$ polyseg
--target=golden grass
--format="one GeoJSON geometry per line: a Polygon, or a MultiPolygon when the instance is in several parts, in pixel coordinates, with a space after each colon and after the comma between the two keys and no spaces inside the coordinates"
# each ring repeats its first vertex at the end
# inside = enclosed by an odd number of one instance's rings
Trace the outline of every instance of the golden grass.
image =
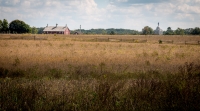
{"type": "MultiPolygon", "coordinates": [[[[165,39],[177,41],[188,40],[200,40],[200,36],[194,36],[190,37],[186,36],[168,36],[170,37],[148,36],[102,36],[98,35],[94,36],[66,36],[65,37],[59,35],[55,36],[49,35],[52,36],[47,39],[49,40],[0,40],[0,55],[1,67],[9,68],[13,68],[16,59],[19,59],[20,63],[19,63],[18,67],[24,70],[33,66],[37,66],[42,69],[49,68],[58,68],[64,70],[68,70],[69,65],[82,67],[85,66],[92,65],[97,68],[101,63],[105,64],[106,70],[109,70],[111,72],[121,72],[119,71],[133,72],[137,70],[141,70],[145,71],[151,69],[162,71],[176,71],[177,67],[187,62],[200,62],[200,49],[199,45],[187,45],[165,44],[158,44],[159,39],[165,39]],[[80,41],[89,38],[93,38],[96,37],[107,38],[107,37],[114,38],[136,38],[149,39],[150,42],[144,43],[137,43],[115,42],[94,42],[80,41]],[[156,40],[157,42],[151,42],[156,40]]],[[[45,36],[44,34],[40,36],[45,36]]]]}
{"type": "MultiPolygon", "coordinates": [[[[199,100],[200,96],[199,91],[199,82],[200,45],[195,45],[159,44],[157,40],[164,40],[185,41],[183,40],[195,41],[199,41],[199,36],[170,36],[166,38],[161,36],[107,36],[93,35],[89,36],[83,35],[84,36],[42,35],[35,35],[41,37],[49,36],[47,40],[27,40],[15,39],[17,40],[8,39],[10,35],[0,35],[0,38],[5,38],[0,40],[0,95],[2,95],[0,101],[1,110],[76,110],[93,110],[91,111],[100,110],[122,110],[126,111],[135,110],[164,110],[168,109],[181,110],[200,110],[199,100]],[[147,43],[108,42],[94,42],[89,40],[96,37],[101,38],[120,38],[148,40],[147,43]]],[[[27,35],[19,35],[22,36],[29,36],[27,35]]]]}

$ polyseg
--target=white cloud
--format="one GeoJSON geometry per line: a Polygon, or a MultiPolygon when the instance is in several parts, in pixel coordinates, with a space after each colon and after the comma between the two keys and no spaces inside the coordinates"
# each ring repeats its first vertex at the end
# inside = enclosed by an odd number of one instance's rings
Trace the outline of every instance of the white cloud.
{"type": "Polygon", "coordinates": [[[31,5],[30,1],[24,1],[20,4],[24,7],[30,7],[30,3],[31,5]]]}
{"type": "Polygon", "coordinates": [[[126,28],[140,30],[147,25],[153,28],[157,27],[157,22],[160,22],[160,25],[163,30],[170,26],[173,28],[180,27],[185,28],[192,27],[196,27],[200,21],[200,0],[154,0],[150,1],[142,0],[110,0],[106,6],[99,8],[97,3],[93,0],[57,0],[53,1],[47,0],[0,0],[0,15],[1,13],[0,20],[5,18],[10,21],[16,19],[21,19],[26,22],[32,26],[43,27],[41,26],[46,26],[47,22],[50,25],[54,25],[57,23],[61,25],[69,24],[70,29],[77,29],[81,23],[84,28],[88,29],[95,28],[126,28]]]}
{"type": "Polygon", "coordinates": [[[117,0],[117,2],[127,2],[129,0],[117,0]]]}
{"type": "Polygon", "coordinates": [[[20,2],[20,0],[13,0],[12,3],[16,4],[20,2]]]}

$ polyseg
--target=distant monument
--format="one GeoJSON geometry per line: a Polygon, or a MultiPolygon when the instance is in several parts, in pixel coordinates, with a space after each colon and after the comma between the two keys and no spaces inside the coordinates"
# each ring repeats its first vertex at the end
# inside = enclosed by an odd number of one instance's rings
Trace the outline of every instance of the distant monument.
{"type": "Polygon", "coordinates": [[[154,32],[155,35],[163,35],[163,31],[162,30],[159,26],[159,22],[158,21],[158,26],[154,32]]]}

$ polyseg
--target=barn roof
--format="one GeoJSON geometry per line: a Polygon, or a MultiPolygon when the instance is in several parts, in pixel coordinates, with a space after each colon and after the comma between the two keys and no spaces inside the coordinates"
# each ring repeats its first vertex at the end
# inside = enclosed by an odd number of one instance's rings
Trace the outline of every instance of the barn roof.
{"type": "Polygon", "coordinates": [[[70,29],[66,26],[49,26],[45,27],[43,31],[65,31],[67,28],[68,30],[70,29]]]}

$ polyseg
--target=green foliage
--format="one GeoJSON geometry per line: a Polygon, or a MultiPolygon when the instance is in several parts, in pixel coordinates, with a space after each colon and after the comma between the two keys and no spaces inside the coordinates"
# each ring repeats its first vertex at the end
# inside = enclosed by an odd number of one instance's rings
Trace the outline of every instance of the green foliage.
{"type": "Polygon", "coordinates": [[[116,32],[112,31],[111,30],[110,35],[115,35],[115,33],[116,32]]]}
{"type": "Polygon", "coordinates": [[[0,19],[0,32],[7,33],[9,31],[8,26],[8,21],[5,19],[4,18],[2,22],[0,19]]]}
{"type": "Polygon", "coordinates": [[[166,30],[164,34],[167,35],[174,35],[174,33],[172,29],[170,28],[172,27],[168,27],[167,30],[167,32],[166,30]]]}
{"type": "Polygon", "coordinates": [[[185,29],[178,28],[175,30],[175,34],[178,35],[185,35],[184,30],[185,29]]]}
{"type": "Polygon", "coordinates": [[[32,34],[37,34],[38,33],[38,29],[36,27],[32,27],[31,32],[32,30],[32,34]]]}
{"type": "Polygon", "coordinates": [[[44,29],[45,28],[40,27],[42,28],[37,28],[38,32],[36,33],[41,34],[42,34],[44,29]]]}
{"type": "Polygon", "coordinates": [[[9,26],[9,28],[12,34],[13,33],[31,33],[31,27],[29,25],[22,21],[18,20],[15,20],[11,22],[9,26]]]}
{"type": "Polygon", "coordinates": [[[192,30],[191,34],[196,35],[200,35],[200,28],[198,27],[194,27],[196,28],[192,30]]]}
{"type": "Polygon", "coordinates": [[[145,35],[149,35],[153,34],[153,29],[151,27],[147,26],[145,26],[142,30],[142,34],[145,35]]]}
{"type": "Polygon", "coordinates": [[[0,21],[0,33],[1,33],[3,26],[3,24],[1,23],[3,23],[1,19],[0,21]]]}
{"type": "MultiPolygon", "coordinates": [[[[111,28],[109,29],[94,29],[86,30],[82,29],[82,31],[81,29],[82,33],[87,34],[100,34],[105,35],[106,34],[110,35],[112,31],[116,33],[114,34],[123,35],[128,35],[126,34],[131,35],[135,35],[139,34],[139,32],[135,30],[125,29],[117,29],[111,28]]],[[[73,34],[75,33],[73,32],[78,31],[80,30],[77,30],[73,31],[71,31],[71,34],[73,34]]]]}

